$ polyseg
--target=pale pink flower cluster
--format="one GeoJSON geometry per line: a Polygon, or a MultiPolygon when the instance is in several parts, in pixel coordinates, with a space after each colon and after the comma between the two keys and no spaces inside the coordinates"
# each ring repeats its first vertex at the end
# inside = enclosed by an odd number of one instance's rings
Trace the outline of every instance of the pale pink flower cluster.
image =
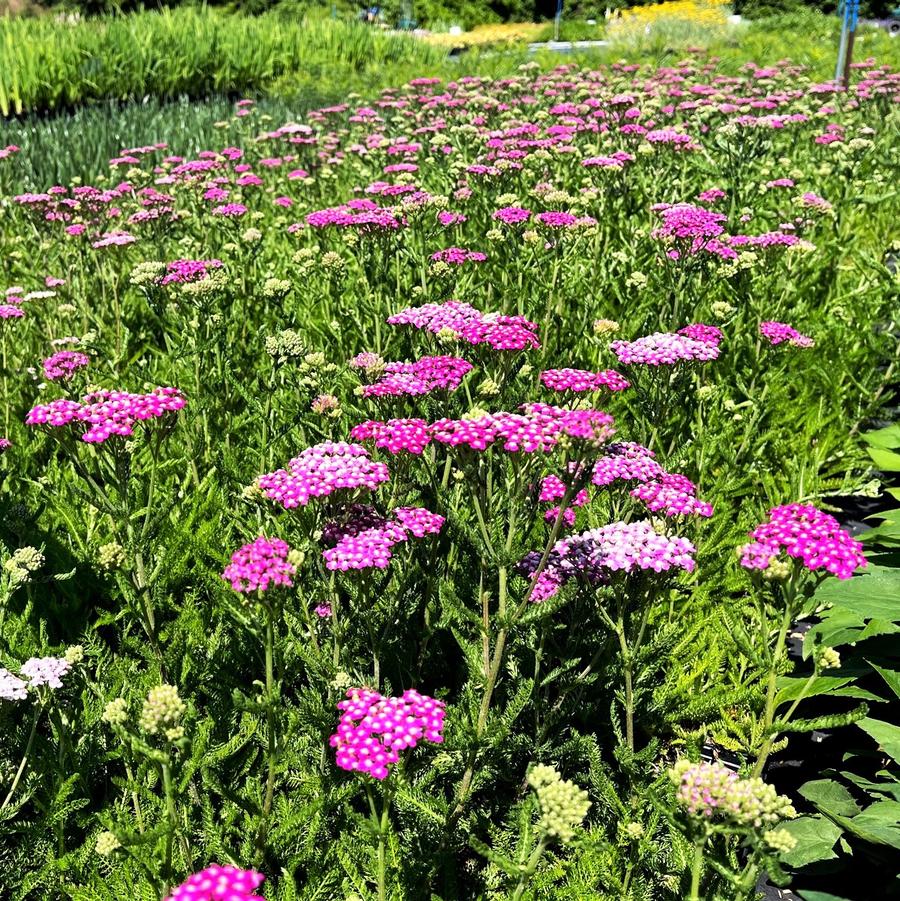
{"type": "Polygon", "coordinates": [[[25,700],[27,697],[27,683],[23,680],[16,676],[7,669],[0,667],[0,700],[13,701],[25,700]]]}
{"type": "Polygon", "coordinates": [[[765,338],[774,346],[787,342],[796,347],[805,348],[814,346],[814,340],[802,334],[787,324],[773,321],[760,322],[759,329],[761,336],[765,338]]]}
{"type": "Polygon", "coordinates": [[[840,579],[849,579],[856,569],[865,566],[867,562],[862,550],[862,544],[845,531],[834,517],[819,510],[811,505],[789,504],[770,509],[768,521],[757,526],[748,536],[753,540],[741,549],[741,566],[753,570],[766,570],[782,552],[801,561],[803,566],[810,571],[825,570],[840,579]]]}
{"type": "Polygon", "coordinates": [[[62,427],[75,422],[87,427],[80,439],[89,443],[102,443],[112,436],[130,437],[136,424],[153,419],[158,419],[182,409],[187,402],[178,388],[159,387],[147,394],[131,394],[126,392],[101,390],[85,396],[81,402],[63,399],[36,406],[27,414],[26,423],[30,425],[47,425],[53,427],[62,427]]]}
{"type": "Polygon", "coordinates": [[[62,687],[62,678],[71,670],[71,664],[64,658],[51,656],[40,658],[30,658],[20,668],[20,674],[28,679],[28,688],[37,688],[45,685],[52,689],[58,689],[62,687]]]}
{"type": "Polygon", "coordinates": [[[287,467],[258,477],[255,483],[265,496],[289,509],[307,505],[311,499],[326,497],[340,491],[373,490],[390,478],[386,464],[371,460],[368,451],[359,444],[327,441],[306,449],[288,463],[287,467]]]}
{"type": "Polygon", "coordinates": [[[281,539],[269,539],[264,536],[260,536],[252,542],[241,547],[232,554],[231,561],[222,574],[222,578],[228,581],[236,592],[246,594],[265,591],[272,587],[293,587],[292,579],[296,572],[296,567],[287,559],[291,548],[281,539]]]}
{"type": "Polygon", "coordinates": [[[394,325],[408,325],[437,334],[448,333],[457,337],[459,341],[473,345],[486,344],[496,350],[521,350],[541,347],[536,334],[537,325],[521,316],[511,316],[494,313],[483,313],[464,302],[451,300],[443,303],[428,303],[416,308],[408,308],[388,318],[387,323],[394,325]]]}
{"type": "Polygon", "coordinates": [[[671,365],[683,362],[704,362],[717,359],[719,355],[719,346],[704,340],[697,340],[682,334],[662,333],[656,333],[631,341],[619,340],[611,342],[610,347],[622,364],[629,365],[648,365],[652,366],[671,365]]]}
{"type": "Polygon", "coordinates": [[[367,774],[382,781],[389,775],[388,767],[399,760],[400,752],[416,747],[419,742],[426,741],[438,744],[443,742],[445,707],[443,702],[421,694],[413,689],[408,689],[399,697],[387,697],[372,689],[356,688],[347,691],[347,699],[339,702],[337,706],[341,713],[336,733],[330,737],[330,745],[336,749],[336,765],[342,769],[367,774]]]}
{"type": "MultiPolygon", "coordinates": [[[[531,601],[542,601],[554,596],[565,583],[573,578],[582,578],[592,583],[608,582],[616,573],[629,574],[636,571],[652,572],[658,574],[675,570],[693,571],[695,547],[691,542],[681,537],[660,535],[645,520],[630,523],[616,522],[562,539],[556,543],[544,570],[538,577],[531,592],[531,601]]],[[[533,580],[541,554],[532,551],[520,562],[520,570],[533,580]]]]}
{"type": "MultiPolygon", "coordinates": [[[[394,362],[384,363],[384,373],[375,383],[364,386],[362,392],[364,397],[376,397],[406,395],[423,395],[439,390],[456,390],[464,377],[473,367],[467,360],[451,356],[428,356],[410,363],[394,362]]],[[[358,361],[362,354],[354,360],[358,361]]]]}
{"type": "Polygon", "coordinates": [[[626,378],[614,370],[607,370],[596,372],[577,369],[564,368],[560,369],[545,370],[540,376],[542,384],[551,390],[559,392],[570,391],[578,393],[597,390],[604,388],[614,392],[622,391],[631,386],[626,378]]]}
{"type": "Polygon", "coordinates": [[[44,376],[49,380],[68,380],[79,370],[89,365],[89,358],[85,354],[73,351],[60,351],[45,359],[42,364],[44,376]]]}
{"type": "Polygon", "coordinates": [[[201,871],[192,875],[168,895],[165,901],[265,901],[264,897],[254,892],[265,880],[264,875],[252,870],[244,870],[232,865],[224,865],[212,864],[201,871]]]}
{"type": "Polygon", "coordinates": [[[600,441],[608,439],[613,433],[613,418],[607,413],[597,410],[570,410],[543,404],[525,404],[521,413],[499,412],[460,420],[443,419],[430,424],[420,419],[377,421],[364,422],[350,430],[353,440],[373,440],[377,446],[393,453],[403,451],[418,454],[432,441],[453,447],[464,447],[481,452],[495,444],[510,453],[548,451],[555,447],[563,436],[578,439],[600,441]]]}
{"type": "Polygon", "coordinates": [[[422,508],[398,508],[393,511],[393,518],[382,517],[371,507],[357,505],[351,509],[348,519],[344,522],[328,524],[323,531],[323,541],[334,542],[334,546],[323,552],[326,568],[335,571],[359,570],[373,568],[386,569],[392,558],[394,546],[407,541],[410,537],[421,538],[429,534],[438,534],[444,523],[444,517],[422,508]]]}

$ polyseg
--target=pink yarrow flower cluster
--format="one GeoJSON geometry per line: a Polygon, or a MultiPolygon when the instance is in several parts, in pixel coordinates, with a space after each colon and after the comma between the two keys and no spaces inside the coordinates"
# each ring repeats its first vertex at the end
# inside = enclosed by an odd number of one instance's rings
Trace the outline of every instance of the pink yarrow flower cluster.
{"type": "Polygon", "coordinates": [[[436,334],[452,334],[465,343],[476,345],[486,344],[496,350],[521,350],[541,347],[537,335],[537,325],[523,317],[481,312],[464,302],[450,300],[442,304],[430,303],[414,308],[408,308],[388,318],[387,323],[394,325],[407,325],[436,334]]]}
{"type": "Polygon", "coordinates": [[[391,362],[384,364],[384,374],[374,383],[363,387],[362,391],[363,397],[377,397],[407,395],[424,395],[439,390],[452,391],[459,387],[464,376],[472,369],[472,365],[463,359],[451,356],[432,356],[422,358],[411,363],[391,362]]]}
{"type": "Polygon", "coordinates": [[[327,441],[304,450],[287,464],[287,468],[259,476],[256,481],[257,486],[267,498],[275,501],[287,509],[306,506],[312,498],[323,498],[342,491],[373,490],[390,478],[386,464],[371,460],[368,451],[359,444],[327,441]]]}
{"type": "Polygon", "coordinates": [[[701,323],[694,323],[678,330],[678,334],[685,336],[693,340],[711,344],[717,347],[721,342],[723,338],[723,333],[719,328],[701,323]]]}
{"type": "Polygon", "coordinates": [[[747,569],[764,571],[783,553],[802,562],[803,567],[813,572],[823,570],[841,579],[849,579],[856,569],[865,566],[867,562],[862,550],[862,544],[845,531],[834,517],[819,510],[811,505],[789,504],[770,509],[768,521],[757,526],[748,536],[753,540],[741,548],[741,565],[747,569]]]}
{"type": "Polygon", "coordinates": [[[632,341],[619,340],[611,342],[610,347],[622,364],[629,365],[637,364],[655,366],[676,364],[682,362],[705,362],[717,359],[719,355],[719,346],[707,340],[698,340],[683,334],[655,333],[632,341]]]}
{"type": "Polygon", "coordinates": [[[613,392],[621,391],[630,387],[630,382],[623,376],[614,370],[607,370],[596,372],[567,368],[562,369],[548,370],[542,372],[540,378],[543,385],[549,389],[557,392],[570,391],[578,393],[593,391],[605,388],[613,392]]]}
{"type": "Polygon", "coordinates": [[[90,443],[101,443],[113,436],[130,437],[138,423],[162,418],[185,407],[186,400],[178,388],[160,387],[147,394],[131,394],[126,392],[102,390],[85,396],[81,402],[63,399],[36,406],[27,414],[26,421],[27,425],[46,425],[52,427],[62,427],[75,423],[85,427],[80,440],[90,443]]]}
{"type": "MultiPolygon", "coordinates": [[[[658,574],[676,570],[693,571],[695,548],[691,542],[681,537],[659,535],[648,522],[638,521],[629,523],[616,522],[562,539],[554,546],[545,569],[537,578],[531,593],[531,600],[536,602],[545,600],[555,595],[566,582],[573,578],[581,578],[593,583],[607,582],[618,573],[625,574],[640,571],[658,574]]],[[[540,552],[531,552],[520,562],[519,570],[533,580],[540,557],[540,552]]]]}
{"type": "Polygon", "coordinates": [[[265,880],[264,875],[252,870],[244,870],[232,865],[224,865],[212,864],[203,870],[192,875],[168,895],[165,901],[264,901],[264,897],[254,892],[265,880]]]}
{"type": "Polygon", "coordinates": [[[0,700],[4,700],[13,702],[27,699],[27,690],[28,684],[5,668],[0,667],[0,700]]]}
{"type": "Polygon", "coordinates": [[[221,268],[223,264],[219,259],[202,260],[180,259],[168,263],[166,267],[166,274],[160,279],[159,284],[163,286],[174,283],[178,284],[205,280],[209,275],[209,270],[221,268]]]}
{"type": "Polygon", "coordinates": [[[563,436],[581,440],[604,441],[613,434],[613,418],[607,413],[597,410],[570,410],[543,404],[526,404],[521,413],[499,412],[460,420],[443,419],[430,424],[421,419],[377,421],[366,421],[351,430],[351,437],[360,441],[372,440],[376,446],[394,454],[404,451],[419,455],[431,441],[453,447],[462,447],[477,451],[483,451],[494,445],[509,453],[547,451],[555,447],[563,436]]]}
{"type": "Polygon", "coordinates": [[[280,539],[269,539],[264,536],[260,536],[252,542],[244,545],[232,554],[231,561],[222,574],[222,578],[230,583],[233,589],[238,593],[247,594],[266,591],[274,587],[292,587],[296,568],[288,559],[290,549],[287,543],[280,539]]]}
{"type": "Polygon", "coordinates": [[[334,542],[334,546],[323,552],[326,568],[335,571],[359,570],[373,568],[386,569],[392,559],[394,546],[407,541],[410,537],[421,538],[429,534],[437,534],[444,524],[445,518],[422,508],[396,508],[392,518],[382,517],[372,508],[358,505],[351,509],[349,518],[345,522],[328,524],[323,531],[323,539],[328,542],[334,542]]]}
{"type": "Polygon", "coordinates": [[[814,346],[814,340],[802,334],[787,324],[773,321],[760,322],[759,331],[761,336],[765,338],[774,346],[787,342],[793,346],[801,348],[806,348],[814,346]]]}
{"type": "Polygon", "coordinates": [[[54,690],[62,687],[62,678],[71,670],[71,664],[65,658],[48,656],[40,658],[30,658],[20,667],[20,672],[28,681],[28,688],[35,688],[46,686],[54,690]]]}
{"type": "Polygon", "coordinates": [[[642,501],[651,512],[660,513],[668,517],[679,515],[695,515],[707,518],[713,515],[713,506],[697,498],[697,486],[684,476],[676,473],[664,473],[658,478],[639,485],[630,492],[631,496],[642,501]]]}
{"type": "Polygon", "coordinates": [[[487,256],[482,252],[468,250],[463,248],[452,247],[433,253],[430,258],[433,262],[442,262],[451,265],[461,265],[468,262],[483,262],[487,260],[487,256]]]}
{"type": "Polygon", "coordinates": [[[422,741],[442,744],[445,709],[445,704],[409,688],[399,697],[387,697],[372,689],[359,688],[347,690],[347,699],[339,702],[337,706],[341,713],[336,733],[330,737],[330,745],[336,749],[336,765],[342,769],[367,774],[378,780],[387,778],[390,765],[397,762],[402,751],[414,748],[422,741]]]}
{"type": "Polygon", "coordinates": [[[60,351],[45,359],[42,364],[44,376],[49,380],[67,380],[73,377],[77,371],[89,365],[89,358],[83,353],[72,351],[60,351]]]}

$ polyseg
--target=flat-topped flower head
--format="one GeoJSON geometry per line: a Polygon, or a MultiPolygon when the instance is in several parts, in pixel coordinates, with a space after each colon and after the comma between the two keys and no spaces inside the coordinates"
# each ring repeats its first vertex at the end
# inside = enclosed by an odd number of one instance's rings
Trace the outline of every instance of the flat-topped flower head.
{"type": "Polygon", "coordinates": [[[695,515],[707,518],[713,515],[713,505],[696,498],[697,486],[687,478],[677,473],[664,473],[657,479],[645,482],[630,491],[631,496],[642,501],[651,512],[660,513],[668,517],[679,515],[695,515]]]}
{"type": "Polygon", "coordinates": [[[44,377],[51,381],[60,380],[64,381],[73,377],[77,371],[89,366],[89,358],[83,353],[72,351],[60,351],[45,359],[42,364],[44,377]]]}
{"type": "Polygon", "coordinates": [[[362,505],[354,505],[342,521],[326,524],[323,530],[323,541],[334,545],[323,552],[326,568],[335,571],[361,570],[373,568],[386,569],[392,559],[394,547],[411,539],[438,533],[444,524],[444,517],[422,508],[396,508],[390,517],[380,515],[373,508],[362,505]]]}
{"type": "Polygon", "coordinates": [[[259,476],[256,481],[256,485],[266,497],[289,509],[307,505],[311,499],[329,497],[337,492],[365,490],[372,491],[390,478],[386,464],[371,460],[368,450],[358,444],[327,441],[306,449],[288,463],[286,468],[259,476]]]}
{"type": "Polygon", "coordinates": [[[114,436],[129,437],[133,435],[135,427],[140,423],[163,418],[182,409],[187,401],[179,389],[170,387],[159,387],[146,394],[135,394],[119,391],[101,390],[85,396],[81,402],[65,399],[56,400],[49,403],[35,406],[26,416],[27,425],[42,425],[57,428],[73,425],[82,429],[81,440],[90,443],[101,443],[114,436]]]}
{"type": "Polygon", "coordinates": [[[784,554],[801,562],[804,567],[813,572],[824,571],[843,579],[849,579],[856,569],[865,566],[867,562],[862,550],[862,544],[843,529],[835,518],[811,505],[791,504],[771,508],[767,522],[758,525],[748,536],[753,540],[741,549],[741,566],[751,570],[765,571],[784,554]]]}
{"type": "Polygon", "coordinates": [[[766,338],[773,347],[786,342],[795,347],[806,348],[814,346],[813,339],[802,334],[788,324],[772,321],[760,322],[759,331],[761,336],[766,338]]]}
{"type": "Polygon", "coordinates": [[[376,397],[410,395],[423,395],[440,390],[452,391],[459,387],[464,376],[472,369],[472,365],[464,359],[451,356],[434,356],[422,358],[411,363],[395,362],[381,363],[379,367],[383,374],[375,383],[363,386],[362,393],[364,397],[376,397]]]}
{"type": "Polygon", "coordinates": [[[350,435],[357,440],[373,440],[377,445],[394,453],[404,450],[420,454],[429,443],[434,442],[452,447],[483,451],[494,445],[508,453],[548,451],[556,447],[564,437],[595,442],[606,441],[613,433],[613,418],[602,410],[570,410],[546,404],[532,403],[523,405],[519,413],[504,412],[479,414],[465,419],[442,419],[430,424],[422,420],[389,420],[385,422],[369,421],[356,426],[350,435]]]}
{"type": "Polygon", "coordinates": [[[347,691],[346,699],[336,705],[341,713],[336,733],[330,737],[330,746],[336,749],[336,765],[342,769],[366,774],[380,780],[387,778],[390,765],[397,762],[401,752],[414,748],[421,742],[442,743],[445,711],[444,703],[408,688],[401,697],[387,697],[374,690],[366,688],[354,688],[347,691]]]}
{"type": "Polygon", "coordinates": [[[266,878],[254,870],[244,870],[232,865],[224,865],[212,864],[201,871],[192,875],[168,895],[165,901],[264,901],[263,897],[255,892],[266,878]]]}
{"type": "Polygon", "coordinates": [[[180,284],[203,280],[209,277],[210,271],[221,268],[223,264],[219,259],[202,260],[184,259],[179,259],[166,264],[165,274],[159,280],[159,285],[180,284]]]}
{"type": "Polygon", "coordinates": [[[62,687],[62,677],[66,675],[71,668],[70,662],[63,657],[45,657],[41,658],[31,658],[23,664],[19,673],[27,679],[29,688],[37,688],[45,685],[52,689],[58,689],[62,687]]]}
{"type": "Polygon", "coordinates": [[[566,368],[547,370],[541,373],[541,381],[544,386],[551,390],[558,392],[570,391],[579,393],[598,390],[602,388],[615,392],[627,389],[631,385],[626,378],[614,370],[607,370],[596,372],[577,369],[566,368]]]}
{"type": "Polygon", "coordinates": [[[672,365],[684,362],[705,362],[717,359],[719,355],[719,346],[706,340],[699,340],[682,334],[662,333],[655,333],[632,341],[619,340],[611,342],[610,347],[622,364],[629,365],[647,365],[657,367],[663,365],[672,365]]]}
{"type": "Polygon", "coordinates": [[[661,477],[665,472],[656,460],[653,452],[639,444],[631,442],[617,442],[606,446],[604,455],[595,461],[591,482],[598,487],[606,487],[617,481],[634,482],[646,482],[661,477]]]}
{"type": "Polygon", "coordinates": [[[442,303],[429,303],[418,307],[408,308],[388,318],[387,323],[394,325],[409,325],[417,329],[428,331],[436,335],[451,335],[458,341],[476,346],[484,344],[496,350],[522,350],[541,347],[537,335],[537,325],[523,317],[492,313],[483,313],[466,303],[452,300],[442,303]]]}
{"type": "Polygon", "coordinates": [[[757,777],[743,778],[718,762],[693,763],[682,758],[669,772],[669,777],[676,786],[676,800],[689,816],[701,821],[721,821],[757,829],[774,824],[797,815],[788,797],[779,795],[774,787],[757,777]]]}
{"type": "Polygon", "coordinates": [[[455,247],[452,247],[433,253],[430,258],[434,262],[441,262],[451,265],[461,265],[465,263],[476,262],[483,262],[487,260],[487,256],[482,252],[455,247]]]}
{"type": "MultiPolygon", "coordinates": [[[[678,536],[660,535],[647,521],[628,522],[616,522],[561,539],[553,548],[544,571],[539,575],[532,589],[531,600],[537,602],[554,596],[565,583],[574,577],[596,585],[608,582],[618,574],[627,575],[638,572],[661,574],[678,570],[693,572],[695,548],[691,542],[678,536]]],[[[531,552],[520,562],[519,571],[534,580],[540,556],[539,552],[531,552]]]]}
{"type": "Polygon", "coordinates": [[[27,693],[28,683],[15,675],[5,668],[0,667],[0,700],[14,702],[27,699],[27,693]]]}
{"type": "Polygon", "coordinates": [[[694,340],[711,344],[717,347],[722,342],[723,334],[719,328],[701,323],[695,323],[678,330],[678,334],[683,335],[694,340]]]}
{"type": "Polygon", "coordinates": [[[231,561],[222,574],[222,578],[230,583],[233,589],[239,593],[246,594],[265,591],[275,587],[292,587],[296,568],[289,560],[290,549],[287,543],[280,539],[270,539],[260,535],[254,541],[243,546],[232,554],[231,561]]]}

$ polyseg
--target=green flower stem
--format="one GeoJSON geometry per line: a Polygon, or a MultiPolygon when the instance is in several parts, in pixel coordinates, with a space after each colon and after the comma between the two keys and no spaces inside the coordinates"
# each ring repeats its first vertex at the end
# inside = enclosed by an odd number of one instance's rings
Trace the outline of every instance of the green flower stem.
{"type": "Polygon", "coordinates": [[[274,649],[275,645],[274,630],[274,622],[275,612],[271,605],[266,605],[265,657],[265,675],[267,738],[268,742],[267,755],[268,766],[265,793],[260,824],[256,839],[258,859],[261,861],[264,851],[273,803],[276,771],[276,755],[277,751],[276,732],[276,717],[274,691],[274,649]]]}
{"type": "MultiPolygon", "coordinates": [[[[488,719],[492,697],[504,659],[505,648],[510,630],[518,621],[527,608],[540,576],[545,570],[562,525],[564,515],[576,493],[575,486],[570,484],[561,500],[559,510],[538,565],[532,577],[532,585],[509,619],[509,625],[502,628],[498,632],[490,664],[485,674],[485,686],[476,726],[475,742],[465,771],[456,792],[457,801],[448,818],[447,825],[451,830],[463,814],[471,791],[478,751],[488,719]]],[[[506,567],[500,568],[498,608],[505,611],[506,599],[506,567]]]]}
{"type": "Polygon", "coordinates": [[[378,836],[377,857],[377,873],[378,901],[387,901],[387,872],[386,861],[387,841],[390,821],[389,817],[390,803],[389,787],[385,787],[382,810],[379,814],[369,781],[366,779],[366,791],[370,809],[372,824],[378,836]]]}
{"type": "Polygon", "coordinates": [[[704,859],[704,852],[706,841],[706,837],[696,839],[694,845],[694,852],[691,870],[691,884],[690,888],[689,901],[701,901],[700,888],[700,882],[703,869],[704,859]]]}
{"type": "Polygon", "coordinates": [[[35,740],[38,722],[42,709],[42,705],[36,705],[32,725],[23,755],[9,791],[0,807],[0,811],[3,811],[9,804],[17,788],[26,769],[28,760],[35,740]]]}
{"type": "Polygon", "coordinates": [[[168,762],[161,765],[168,823],[165,842],[164,871],[163,869],[164,884],[163,895],[167,894],[173,881],[172,860],[173,841],[178,827],[178,822],[170,766],[168,762]]]}
{"type": "Polygon", "coordinates": [[[534,874],[546,848],[547,842],[546,836],[542,836],[539,842],[530,856],[521,873],[512,897],[512,901],[520,901],[530,881],[534,874]]]}
{"type": "MultiPolygon", "coordinates": [[[[794,613],[793,605],[794,593],[793,588],[785,586],[785,606],[775,644],[770,659],[770,666],[767,680],[765,713],[764,718],[764,727],[767,732],[774,722],[776,706],[778,665],[785,648],[787,634],[790,628],[794,613]]],[[[753,771],[754,776],[760,777],[777,737],[775,734],[769,734],[761,749],[753,771]]],[[[765,619],[762,624],[763,631],[767,631],[765,619]]]]}

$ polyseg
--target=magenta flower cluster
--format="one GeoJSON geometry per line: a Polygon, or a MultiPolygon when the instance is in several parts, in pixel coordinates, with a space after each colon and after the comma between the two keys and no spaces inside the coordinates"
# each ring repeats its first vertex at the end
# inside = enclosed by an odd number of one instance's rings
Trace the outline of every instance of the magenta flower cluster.
{"type": "Polygon", "coordinates": [[[421,538],[429,534],[437,534],[444,524],[445,518],[422,508],[395,508],[392,518],[383,517],[370,507],[355,505],[344,522],[327,524],[323,531],[323,541],[334,542],[334,546],[323,552],[326,568],[333,571],[359,570],[373,568],[386,569],[391,561],[395,545],[406,542],[410,537],[421,538]]]}
{"type": "Polygon", "coordinates": [[[421,694],[413,689],[408,689],[399,697],[387,697],[369,688],[348,689],[346,699],[336,705],[341,713],[336,733],[330,737],[330,745],[336,749],[336,763],[341,769],[367,774],[382,781],[389,775],[388,767],[398,761],[401,752],[416,747],[419,742],[426,741],[438,744],[443,742],[445,707],[443,702],[421,694]]]}
{"type": "Polygon", "coordinates": [[[363,397],[376,397],[410,395],[424,395],[439,390],[452,391],[459,387],[464,376],[473,368],[467,360],[451,356],[428,356],[410,363],[392,362],[384,364],[384,374],[374,383],[363,387],[362,391],[363,397]]]}
{"type": "Polygon", "coordinates": [[[802,334],[787,324],[773,321],[766,321],[759,324],[760,335],[765,338],[774,346],[787,342],[796,347],[805,348],[812,347],[814,343],[813,339],[802,334]]]}
{"type": "Polygon", "coordinates": [[[683,335],[693,340],[718,346],[721,342],[723,338],[723,332],[717,327],[700,323],[694,323],[678,330],[678,334],[683,335]]]}
{"type": "Polygon", "coordinates": [[[85,427],[80,439],[89,443],[101,443],[113,436],[130,437],[138,423],[160,418],[180,410],[186,405],[186,399],[177,388],[159,387],[147,394],[131,394],[126,392],[102,390],[85,396],[81,402],[63,399],[36,406],[27,414],[26,423],[30,425],[46,425],[52,427],[62,427],[75,423],[85,427]]]}
{"type": "Polygon", "coordinates": [[[89,365],[89,358],[83,353],[68,350],[58,352],[45,359],[42,364],[44,376],[49,380],[67,380],[73,377],[77,371],[89,365]]]}
{"type": "Polygon", "coordinates": [[[394,325],[410,325],[417,329],[426,330],[434,334],[450,333],[460,341],[473,345],[486,344],[496,350],[521,350],[540,347],[536,324],[521,316],[511,316],[493,313],[482,313],[465,302],[451,300],[443,303],[428,303],[416,308],[408,308],[388,318],[387,323],[394,325]]]}
{"type": "Polygon", "coordinates": [[[487,260],[487,256],[482,252],[469,250],[457,247],[451,247],[432,254],[430,259],[435,262],[442,262],[451,265],[461,265],[468,262],[483,262],[487,260]]]}
{"type": "Polygon", "coordinates": [[[180,259],[168,263],[166,267],[166,274],[160,278],[159,284],[163,286],[174,283],[178,284],[199,281],[206,279],[211,269],[217,269],[222,267],[223,263],[219,259],[202,260],[180,259]]]}
{"type": "Polygon", "coordinates": [[[753,540],[741,549],[741,565],[747,569],[765,571],[782,552],[800,561],[805,568],[811,571],[825,570],[840,579],[849,579],[856,569],[865,566],[867,561],[862,551],[862,544],[843,529],[835,518],[811,505],[789,504],[770,509],[768,521],[757,526],[748,536],[753,540]]]}
{"type": "Polygon", "coordinates": [[[545,370],[540,376],[542,384],[549,389],[558,392],[571,391],[577,393],[599,390],[605,388],[613,392],[621,391],[630,387],[630,382],[623,376],[614,370],[607,370],[596,372],[577,369],[565,368],[561,369],[545,370]]]}
{"type": "Polygon", "coordinates": [[[630,491],[631,496],[642,501],[651,512],[660,513],[668,517],[679,515],[695,515],[707,518],[713,515],[713,506],[697,498],[697,486],[684,476],[676,473],[664,473],[657,479],[645,482],[630,491]]]}
{"type": "Polygon", "coordinates": [[[655,333],[632,341],[619,340],[611,342],[610,347],[622,364],[627,365],[637,364],[655,366],[676,364],[682,362],[704,362],[717,359],[719,355],[719,346],[708,340],[698,340],[683,334],[655,333]]]}
{"type": "Polygon", "coordinates": [[[246,594],[265,591],[274,587],[292,587],[296,568],[288,559],[290,549],[286,542],[280,539],[270,539],[260,535],[252,542],[244,545],[232,554],[231,561],[222,574],[222,578],[230,583],[235,592],[246,594]]]}
{"type": "Polygon", "coordinates": [[[351,437],[359,441],[372,440],[376,446],[394,454],[404,451],[419,455],[431,441],[453,447],[463,447],[482,452],[495,444],[508,453],[546,451],[555,447],[563,436],[577,439],[603,441],[613,434],[613,418],[607,413],[597,410],[570,410],[543,404],[525,404],[521,413],[499,412],[466,419],[443,419],[430,424],[421,419],[368,421],[351,429],[351,437]]]}
{"type": "Polygon", "coordinates": [[[339,491],[374,490],[389,479],[389,472],[386,464],[371,460],[368,451],[359,444],[327,441],[306,449],[288,463],[287,467],[258,477],[255,483],[266,497],[277,502],[286,509],[307,505],[311,499],[327,497],[339,491]]]}
{"type": "Polygon", "coordinates": [[[203,870],[190,876],[187,880],[172,890],[164,901],[266,901],[256,891],[266,878],[254,870],[244,870],[232,865],[211,864],[203,870]]]}
{"type": "Polygon", "coordinates": [[[384,208],[367,199],[355,199],[336,207],[315,211],[305,217],[306,224],[316,229],[331,227],[356,229],[364,234],[369,233],[390,232],[398,229],[405,225],[405,220],[389,208],[384,208]]]}

